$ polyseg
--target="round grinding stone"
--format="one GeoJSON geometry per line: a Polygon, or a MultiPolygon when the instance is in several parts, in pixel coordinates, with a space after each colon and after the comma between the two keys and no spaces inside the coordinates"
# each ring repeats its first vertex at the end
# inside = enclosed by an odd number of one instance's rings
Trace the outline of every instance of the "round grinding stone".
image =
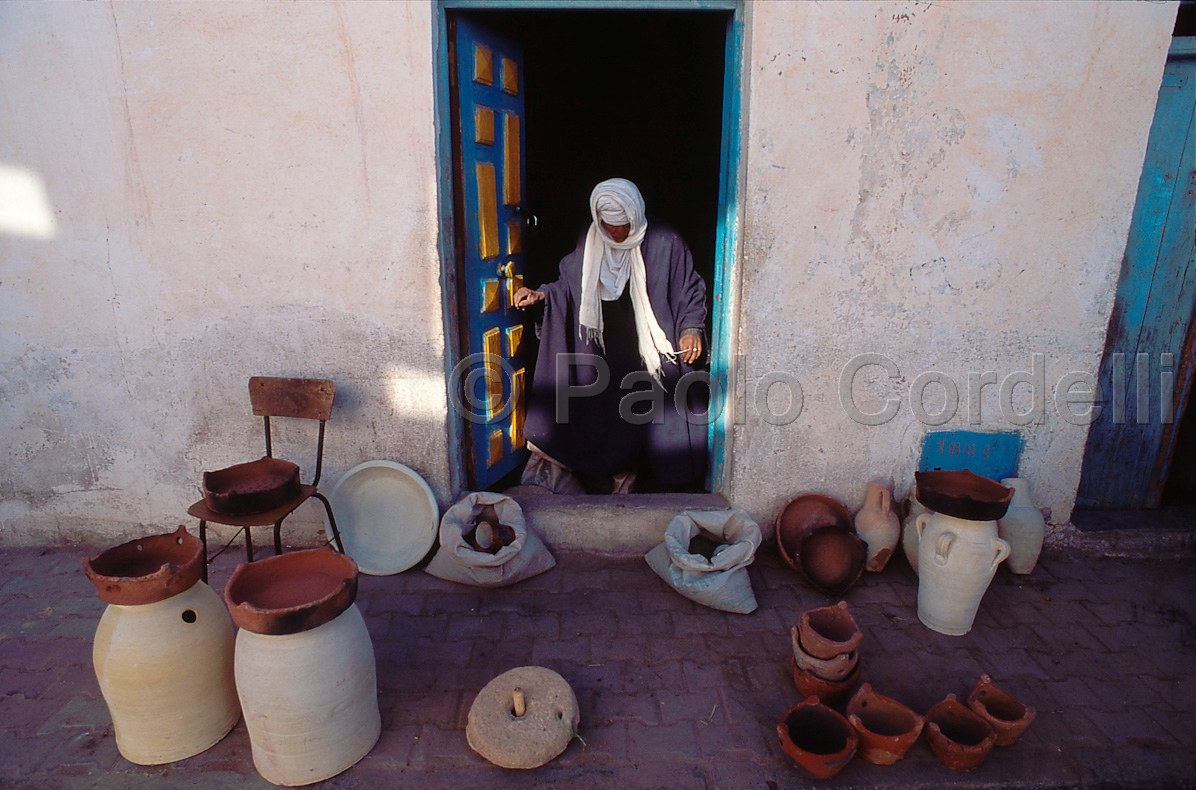
{"type": "Polygon", "coordinates": [[[488,761],[505,768],[530,769],[546,764],[564,751],[576,731],[580,718],[577,701],[571,686],[557,673],[544,667],[526,666],[513,669],[498,676],[484,687],[475,699],[468,714],[466,733],[469,746],[488,761]],[[516,688],[522,691],[526,709],[521,716],[515,716],[514,699],[516,688]]]}

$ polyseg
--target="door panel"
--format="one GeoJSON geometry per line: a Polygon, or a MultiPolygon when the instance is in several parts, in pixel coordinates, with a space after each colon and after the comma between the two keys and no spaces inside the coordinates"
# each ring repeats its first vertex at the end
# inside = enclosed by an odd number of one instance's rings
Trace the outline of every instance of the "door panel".
{"type": "Polygon", "coordinates": [[[513,307],[513,295],[522,285],[525,267],[522,238],[523,220],[518,211],[524,194],[522,56],[520,47],[463,14],[457,17],[455,39],[456,94],[459,150],[453,153],[460,170],[459,182],[463,192],[464,236],[460,263],[465,294],[460,322],[469,374],[459,376],[449,386],[463,388],[467,435],[468,487],[485,489],[513,470],[527,457],[522,431],[525,374],[521,347],[522,313],[513,307]]]}
{"type": "Polygon", "coordinates": [[[1133,508],[1158,507],[1176,437],[1175,420],[1185,406],[1181,401],[1192,375],[1192,361],[1182,354],[1196,299],[1196,251],[1192,243],[1196,214],[1196,152],[1193,108],[1196,104],[1196,60],[1175,57],[1167,63],[1153,121],[1099,377],[1103,409],[1090,428],[1076,505],[1081,508],[1133,508]]]}

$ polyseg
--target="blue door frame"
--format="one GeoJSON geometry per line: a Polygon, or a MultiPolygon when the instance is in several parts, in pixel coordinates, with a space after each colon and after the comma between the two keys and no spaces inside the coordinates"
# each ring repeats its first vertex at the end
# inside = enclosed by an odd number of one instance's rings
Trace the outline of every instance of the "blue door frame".
{"type": "MultiPolygon", "coordinates": [[[[708,442],[710,450],[706,484],[710,491],[726,490],[731,449],[728,442],[735,411],[731,404],[734,393],[733,345],[736,303],[737,264],[740,218],[742,70],[744,54],[745,0],[587,0],[585,10],[720,12],[728,15],[725,49],[722,134],[712,307],[711,374],[713,379],[708,442]]],[[[452,11],[487,10],[566,10],[580,8],[576,0],[434,0],[435,101],[436,119],[439,228],[446,349],[445,369],[447,386],[455,386],[450,374],[463,357],[459,304],[458,254],[454,213],[462,203],[454,191],[448,13],[452,11]]],[[[448,423],[451,483],[454,497],[465,489],[466,420],[451,410],[448,423]]]]}

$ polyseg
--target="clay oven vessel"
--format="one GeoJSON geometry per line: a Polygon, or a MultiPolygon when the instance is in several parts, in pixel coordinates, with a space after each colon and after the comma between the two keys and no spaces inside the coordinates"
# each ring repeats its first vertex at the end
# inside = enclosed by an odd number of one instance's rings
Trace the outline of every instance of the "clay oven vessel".
{"type": "Polygon", "coordinates": [[[932,751],[938,760],[953,770],[964,772],[974,770],[986,759],[996,743],[996,732],[983,718],[958,701],[955,694],[949,694],[946,699],[931,707],[926,716],[926,728],[927,738],[932,751]]]}
{"type": "Polygon", "coordinates": [[[828,779],[839,773],[854,756],[858,743],[857,735],[843,716],[819,702],[816,697],[810,697],[789,710],[778,725],[777,730],[782,749],[806,772],[815,779],[828,779]]]}
{"type": "Polygon", "coordinates": [[[864,683],[847,704],[847,716],[859,738],[859,754],[865,761],[879,765],[891,765],[900,760],[920,736],[926,719],[895,700],[874,692],[869,684],[864,683]]]}
{"type": "Polygon", "coordinates": [[[299,467],[291,462],[267,456],[257,460],[232,466],[219,470],[203,472],[203,493],[206,504],[214,511],[226,514],[257,513],[270,510],[292,500],[300,494],[299,467]]]}
{"type": "Polygon", "coordinates": [[[971,709],[988,723],[996,732],[996,746],[1011,746],[1029,726],[1036,716],[1036,709],[1028,707],[1009,694],[995,687],[989,675],[983,674],[968,696],[968,704],[971,709]]]}
{"type": "Polygon", "coordinates": [[[1014,489],[1006,487],[989,478],[978,475],[966,469],[960,470],[915,472],[917,500],[930,511],[970,521],[996,521],[1004,516],[1014,495],[1014,489]]]}
{"type": "Polygon", "coordinates": [[[349,556],[340,554],[329,548],[284,553],[257,562],[239,564],[225,587],[224,597],[233,618],[239,627],[255,633],[273,635],[291,634],[311,629],[330,621],[349,608],[355,600],[358,582],[357,565],[349,556]]]}
{"type": "Polygon", "coordinates": [[[791,658],[791,664],[795,685],[806,698],[815,697],[827,705],[833,705],[846,698],[859,682],[861,675],[861,665],[857,662],[849,674],[841,680],[835,681],[828,680],[798,666],[795,659],[791,658]]]}
{"type": "Polygon", "coordinates": [[[255,767],[265,780],[283,786],[302,786],[335,776],[361,760],[377,742],[381,729],[373,648],[361,613],[354,603],[357,569],[351,559],[325,548],[290,553],[239,566],[226,587],[225,600],[241,627],[236,639],[235,676],[250,739],[255,767]]]}
{"type": "Polygon", "coordinates": [[[832,659],[839,655],[854,651],[862,641],[863,635],[851,614],[845,601],[841,601],[835,605],[807,610],[800,615],[797,628],[801,646],[806,652],[815,657],[823,659],[832,659]]]}
{"type": "Polygon", "coordinates": [[[154,766],[194,756],[220,741],[241,718],[234,680],[234,631],[231,619],[219,596],[198,578],[203,556],[201,543],[180,527],[176,533],[152,536],[122,544],[83,561],[84,571],[108,605],[98,623],[93,646],[93,662],[99,686],[113,720],[118,752],[132,763],[154,766]]]}

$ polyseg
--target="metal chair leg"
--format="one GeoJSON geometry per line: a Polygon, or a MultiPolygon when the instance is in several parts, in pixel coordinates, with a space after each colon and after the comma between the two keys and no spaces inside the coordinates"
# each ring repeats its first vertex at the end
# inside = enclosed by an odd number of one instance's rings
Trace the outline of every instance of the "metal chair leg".
{"type": "Polygon", "coordinates": [[[327,498],[318,491],[312,495],[319,499],[325,507],[333,535],[334,540],[339,551],[343,554],[345,553],[341,537],[338,530],[333,512],[327,498]]]}
{"type": "Polygon", "coordinates": [[[208,581],[208,552],[206,530],[206,521],[202,519],[199,522],[199,536],[201,541],[203,553],[203,562],[201,572],[201,580],[206,584],[208,581]]]}
{"type": "Polygon", "coordinates": [[[244,527],[245,534],[246,550],[247,562],[254,562],[252,537],[250,527],[244,527]]]}
{"type": "Polygon", "coordinates": [[[274,540],[275,556],[282,554],[282,546],[280,534],[281,528],[283,521],[281,518],[274,526],[274,540]]]}

